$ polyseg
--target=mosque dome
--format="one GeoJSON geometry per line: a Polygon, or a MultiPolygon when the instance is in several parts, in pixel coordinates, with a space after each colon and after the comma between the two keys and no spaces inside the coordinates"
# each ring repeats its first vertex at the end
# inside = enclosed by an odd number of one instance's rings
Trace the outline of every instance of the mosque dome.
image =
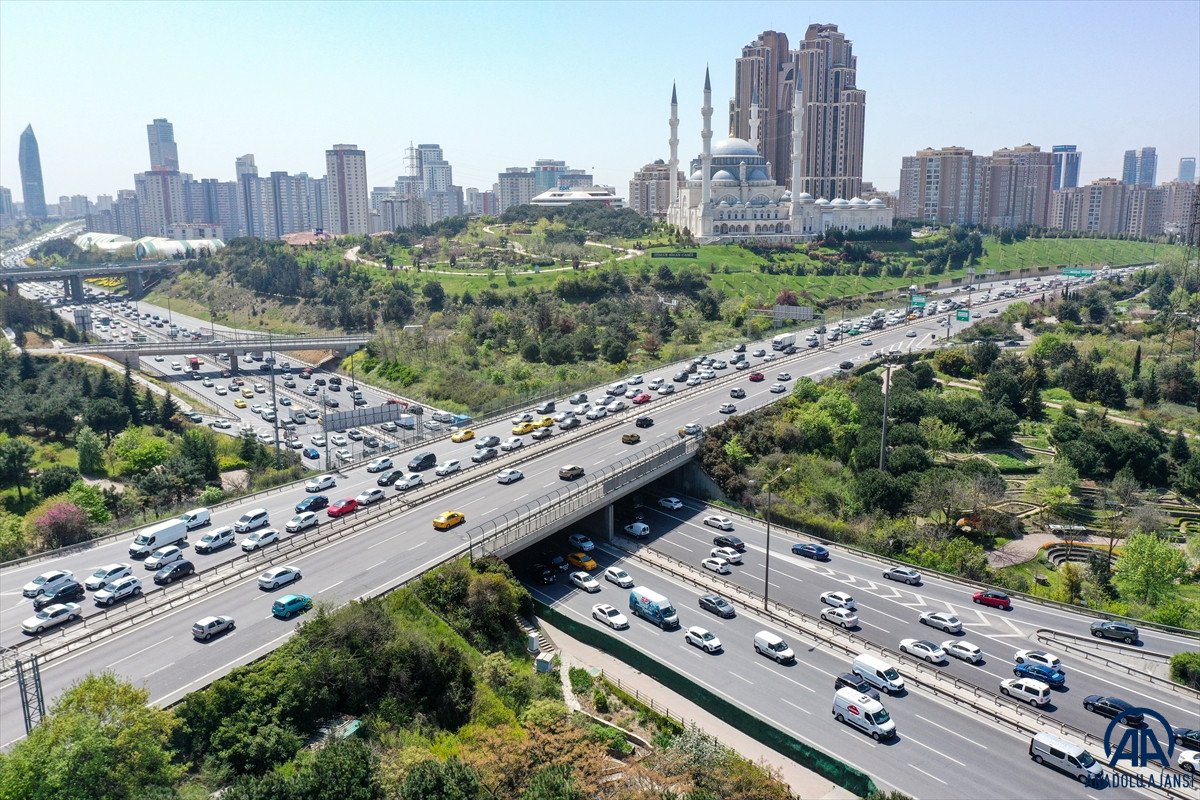
{"type": "Polygon", "coordinates": [[[867,202],[862,199],[858,197],[853,197],[849,202],[849,206],[859,207],[863,207],[867,206],[867,202]]]}
{"type": "Polygon", "coordinates": [[[820,206],[827,206],[831,204],[826,198],[821,198],[816,200],[814,204],[820,206]]]}
{"type": "Polygon", "coordinates": [[[882,207],[886,205],[884,201],[878,198],[874,198],[867,203],[868,207],[882,207]]]}
{"type": "Polygon", "coordinates": [[[797,199],[799,202],[806,203],[812,203],[814,200],[813,196],[809,193],[805,192],[801,192],[797,199]]]}
{"type": "Polygon", "coordinates": [[[848,201],[842,198],[835,198],[831,204],[832,206],[841,207],[849,206],[850,205],[848,201]]]}
{"type": "Polygon", "coordinates": [[[722,169],[714,173],[711,179],[713,181],[721,181],[738,182],[738,178],[727,170],[722,169]]]}
{"type": "Polygon", "coordinates": [[[712,156],[737,156],[742,155],[755,156],[759,156],[758,152],[748,141],[737,138],[728,138],[712,144],[712,156]]]}
{"type": "Polygon", "coordinates": [[[769,179],[765,169],[758,167],[751,167],[748,171],[747,179],[751,181],[764,181],[769,179]]]}
{"type": "Polygon", "coordinates": [[[703,177],[702,170],[698,169],[693,172],[689,179],[689,180],[694,181],[702,181],[703,177]]]}

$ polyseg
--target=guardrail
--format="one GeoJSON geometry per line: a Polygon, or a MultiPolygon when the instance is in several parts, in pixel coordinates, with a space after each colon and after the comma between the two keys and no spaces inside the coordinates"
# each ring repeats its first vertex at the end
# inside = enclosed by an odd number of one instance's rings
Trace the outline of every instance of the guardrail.
{"type": "MultiPolygon", "coordinates": [[[[1200,703],[1200,692],[1171,680],[1162,678],[1144,669],[1139,669],[1115,660],[1081,646],[1062,641],[1061,637],[1092,642],[1090,638],[1048,629],[1040,629],[1035,632],[1035,637],[1038,641],[1052,645],[1056,648],[1072,652],[1082,656],[1086,660],[1102,663],[1107,667],[1123,671],[1127,674],[1166,688],[1200,703]]],[[[1143,651],[1123,645],[1109,644],[1120,653],[1165,665],[1170,659],[1169,655],[1159,653],[1143,651]]]]}

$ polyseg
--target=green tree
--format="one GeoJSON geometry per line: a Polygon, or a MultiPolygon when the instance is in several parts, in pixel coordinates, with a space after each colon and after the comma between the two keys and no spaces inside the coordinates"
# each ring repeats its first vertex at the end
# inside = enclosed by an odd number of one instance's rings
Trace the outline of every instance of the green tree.
{"type": "Polygon", "coordinates": [[[472,767],[464,763],[456,756],[452,756],[443,762],[431,759],[419,762],[409,769],[400,788],[399,794],[400,800],[427,800],[434,798],[441,800],[477,800],[481,795],[481,786],[478,774],[472,767]]]}
{"type": "Polygon", "coordinates": [[[436,280],[429,280],[422,287],[422,294],[426,299],[426,303],[431,311],[439,311],[444,308],[445,294],[444,288],[440,282],[436,280]]]}
{"type": "Polygon", "coordinates": [[[18,502],[23,503],[23,487],[29,483],[29,472],[33,464],[34,448],[26,441],[19,439],[9,439],[0,443],[0,480],[15,485],[18,493],[18,502]]]}
{"type": "Polygon", "coordinates": [[[173,428],[176,424],[174,419],[180,410],[169,389],[164,396],[158,412],[157,423],[163,427],[169,429],[173,428]]]}
{"type": "Polygon", "coordinates": [[[17,741],[9,753],[0,757],[0,797],[34,800],[120,800],[142,798],[154,790],[169,792],[186,767],[174,764],[168,741],[178,723],[173,713],[148,704],[150,693],[106,673],[88,676],[65,691],[39,725],[25,739],[17,741]]]}
{"type": "Polygon", "coordinates": [[[1056,598],[1061,602],[1072,604],[1077,604],[1082,596],[1084,581],[1083,570],[1075,563],[1067,561],[1059,568],[1059,584],[1056,598]]]}
{"type": "Polygon", "coordinates": [[[1140,342],[1136,349],[1132,368],[1131,381],[1135,385],[1139,382],[1141,373],[1142,353],[1142,348],[1140,342]]]}
{"type": "Polygon", "coordinates": [[[107,506],[102,490],[95,486],[79,480],[69,487],[67,494],[68,499],[87,514],[91,524],[102,524],[108,522],[111,518],[111,514],[107,506]]]}
{"type": "Polygon", "coordinates": [[[520,796],[521,800],[587,800],[587,795],[577,784],[570,764],[550,764],[537,771],[531,778],[525,790],[520,796]]]}
{"type": "Polygon", "coordinates": [[[89,426],[85,425],[76,434],[75,441],[80,473],[88,475],[104,475],[104,444],[94,430],[89,426]]]}
{"type": "Polygon", "coordinates": [[[26,542],[23,529],[23,521],[21,517],[0,508],[0,562],[4,562],[25,556],[27,552],[26,542]]]}
{"type": "Polygon", "coordinates": [[[1186,574],[1188,563],[1184,553],[1170,544],[1167,540],[1153,533],[1137,533],[1126,540],[1122,553],[1116,565],[1114,582],[1124,599],[1154,605],[1161,603],[1171,598],[1177,590],[1175,584],[1186,574]]]}
{"type": "Polygon", "coordinates": [[[83,413],[83,421],[85,425],[95,431],[105,434],[107,443],[111,443],[113,435],[122,431],[130,424],[130,415],[128,410],[113,398],[99,396],[88,403],[83,413]]]}
{"type": "Polygon", "coordinates": [[[137,425],[141,425],[141,408],[137,398],[136,390],[131,373],[131,368],[128,361],[125,366],[120,401],[123,406],[129,411],[130,417],[132,424],[137,425]]]}
{"type": "Polygon", "coordinates": [[[918,426],[920,432],[931,452],[938,453],[952,452],[958,449],[964,438],[963,433],[956,427],[946,423],[937,417],[927,416],[920,419],[918,426]]]}
{"type": "Polygon", "coordinates": [[[1160,402],[1161,396],[1155,372],[1152,368],[1149,374],[1141,383],[1140,394],[1144,407],[1154,407],[1160,402]]]}
{"type": "Polygon", "coordinates": [[[179,454],[193,463],[203,476],[206,481],[215,482],[219,480],[220,476],[217,448],[216,435],[206,428],[190,428],[183,433],[180,444],[179,454]]]}
{"type": "Polygon", "coordinates": [[[79,479],[80,475],[78,470],[67,465],[52,465],[41,470],[33,481],[33,487],[41,499],[64,493],[79,479]]]}

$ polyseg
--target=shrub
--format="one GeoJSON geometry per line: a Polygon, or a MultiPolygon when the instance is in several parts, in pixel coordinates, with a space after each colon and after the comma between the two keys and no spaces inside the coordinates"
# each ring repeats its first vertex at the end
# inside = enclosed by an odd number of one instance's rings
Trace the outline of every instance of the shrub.
{"type": "Polygon", "coordinates": [[[224,490],[219,487],[214,486],[210,486],[200,493],[197,499],[198,503],[205,506],[216,504],[223,500],[225,496],[224,490]]]}
{"type": "Polygon", "coordinates": [[[596,687],[593,693],[593,705],[598,713],[608,713],[610,709],[607,695],[601,687],[596,687]]]}
{"type": "Polygon", "coordinates": [[[592,675],[585,669],[578,667],[570,667],[568,674],[572,689],[577,695],[581,694],[585,694],[592,689],[594,682],[592,675]]]}
{"type": "Polygon", "coordinates": [[[1173,655],[1170,660],[1170,675],[1172,680],[1194,689],[1200,690],[1200,653],[1192,652],[1186,652],[1173,655]]]}
{"type": "Polygon", "coordinates": [[[36,544],[38,549],[47,550],[72,544],[85,540],[89,534],[89,519],[86,512],[74,504],[59,496],[45,501],[28,514],[25,521],[27,539],[36,544]]]}
{"type": "Polygon", "coordinates": [[[603,744],[612,752],[626,755],[632,752],[632,748],[621,731],[595,722],[587,727],[588,739],[603,744]]]}

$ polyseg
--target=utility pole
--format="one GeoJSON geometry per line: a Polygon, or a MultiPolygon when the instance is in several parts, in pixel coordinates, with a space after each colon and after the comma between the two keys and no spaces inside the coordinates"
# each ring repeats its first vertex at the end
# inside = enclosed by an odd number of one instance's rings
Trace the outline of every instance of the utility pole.
{"type": "Polygon", "coordinates": [[[884,404],[881,431],[881,442],[879,458],[879,470],[886,471],[887,432],[890,398],[890,376],[892,365],[889,360],[886,365],[882,388],[884,400],[884,404]]]}
{"type": "Polygon", "coordinates": [[[325,460],[326,472],[331,472],[331,460],[330,456],[331,448],[329,440],[329,433],[327,416],[328,416],[329,407],[327,403],[327,392],[323,389],[321,395],[321,402],[322,408],[321,413],[322,433],[322,437],[325,443],[325,460]]]}
{"type": "Polygon", "coordinates": [[[264,361],[270,368],[271,401],[273,410],[273,421],[275,460],[276,469],[280,469],[282,465],[279,431],[279,408],[277,402],[276,383],[275,354],[273,350],[273,336],[268,330],[268,345],[269,349],[264,361]]]}

